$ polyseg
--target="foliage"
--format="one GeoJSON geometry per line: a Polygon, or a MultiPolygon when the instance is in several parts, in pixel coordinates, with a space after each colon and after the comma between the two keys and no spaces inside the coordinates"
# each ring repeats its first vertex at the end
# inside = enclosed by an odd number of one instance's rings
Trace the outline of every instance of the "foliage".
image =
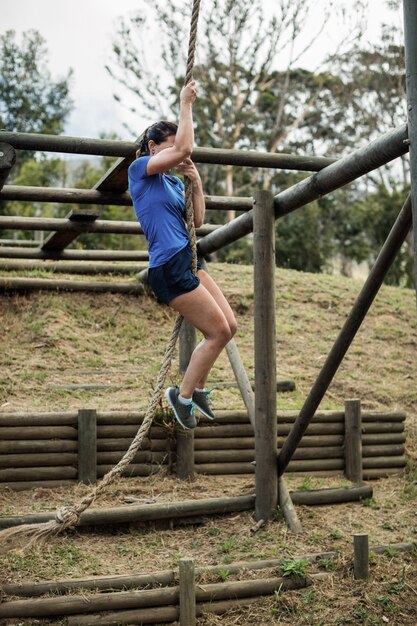
{"type": "Polygon", "coordinates": [[[305,578],[307,574],[306,568],[310,562],[306,559],[297,559],[287,558],[283,560],[282,566],[283,570],[283,576],[289,577],[291,576],[305,578]]]}
{"type": "MultiPolygon", "coordinates": [[[[59,134],[63,131],[65,122],[72,108],[72,103],[69,93],[72,70],[68,71],[66,75],[54,81],[48,68],[45,41],[38,31],[32,30],[23,33],[20,45],[17,40],[15,31],[9,30],[0,36],[0,128],[11,131],[59,134]]],[[[20,153],[18,166],[23,162],[22,156],[27,159],[29,155],[20,153]]]]}

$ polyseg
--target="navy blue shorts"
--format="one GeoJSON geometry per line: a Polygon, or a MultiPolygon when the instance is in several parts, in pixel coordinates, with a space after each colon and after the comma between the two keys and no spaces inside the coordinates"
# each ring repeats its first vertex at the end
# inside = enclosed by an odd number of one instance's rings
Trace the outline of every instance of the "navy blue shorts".
{"type": "MultiPolygon", "coordinates": [[[[200,284],[200,279],[192,273],[192,251],[190,246],[186,246],[172,257],[168,262],[160,266],[148,269],[148,281],[159,302],[167,305],[171,300],[178,296],[193,290],[200,284]]],[[[201,269],[201,264],[197,263],[197,269],[201,269]]]]}

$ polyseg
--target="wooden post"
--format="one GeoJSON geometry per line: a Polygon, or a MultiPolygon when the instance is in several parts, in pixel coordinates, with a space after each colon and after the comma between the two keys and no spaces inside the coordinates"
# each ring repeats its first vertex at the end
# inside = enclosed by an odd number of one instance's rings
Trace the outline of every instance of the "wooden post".
{"type": "MultiPolygon", "coordinates": [[[[240,390],[242,398],[246,406],[251,424],[255,431],[255,405],[254,394],[235,341],[233,339],[226,345],[226,350],[240,390]]],[[[286,485],[284,478],[280,477],[278,484],[278,496],[279,504],[287,524],[291,531],[297,534],[302,532],[302,527],[296,511],[293,505],[292,498],[286,485]]]]}
{"type": "Polygon", "coordinates": [[[408,141],[410,148],[410,161],[411,189],[413,220],[414,260],[414,274],[415,284],[417,288],[417,41],[416,37],[417,21],[417,5],[415,0],[403,0],[404,28],[404,40],[406,83],[407,106],[408,128],[408,141]]]}
{"type": "Polygon", "coordinates": [[[1,190],[15,162],[16,158],[16,153],[13,147],[6,143],[0,142],[0,190],[1,190]]]}
{"type": "Polygon", "coordinates": [[[344,447],[345,469],[345,477],[355,483],[361,483],[363,479],[362,446],[361,423],[361,401],[352,399],[345,402],[345,436],[344,447]]]}
{"type": "Polygon", "coordinates": [[[265,190],[256,192],[254,199],[254,298],[255,352],[255,474],[256,493],[255,510],[256,520],[269,521],[277,505],[278,483],[276,467],[277,442],[276,397],[276,344],[275,321],[275,246],[274,217],[274,200],[271,193],[265,190]]]}
{"type": "Polygon", "coordinates": [[[195,626],[196,622],[196,599],[195,580],[194,563],[193,559],[182,558],[179,563],[179,588],[180,626],[195,626]]]}
{"type": "Polygon", "coordinates": [[[97,478],[97,417],[95,409],[80,409],[78,412],[78,478],[79,482],[95,484],[97,478]]]}
{"type": "Polygon", "coordinates": [[[367,534],[354,534],[354,578],[358,580],[367,580],[369,576],[369,543],[367,534]]]}
{"type": "MultiPolygon", "coordinates": [[[[178,477],[182,480],[193,480],[194,476],[194,432],[191,430],[185,430],[178,426],[176,429],[176,470],[178,477]]],[[[182,376],[187,368],[196,343],[196,332],[194,327],[184,319],[180,330],[179,341],[179,370],[182,376]]]]}

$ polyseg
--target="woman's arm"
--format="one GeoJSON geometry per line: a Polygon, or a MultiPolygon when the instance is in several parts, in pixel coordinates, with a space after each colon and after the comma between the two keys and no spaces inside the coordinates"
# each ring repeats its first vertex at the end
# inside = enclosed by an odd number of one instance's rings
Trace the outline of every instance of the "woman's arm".
{"type": "Polygon", "coordinates": [[[205,210],[205,201],[203,193],[203,189],[201,179],[197,169],[191,159],[187,158],[177,166],[177,171],[186,176],[192,181],[192,196],[194,216],[194,224],[197,229],[202,226],[204,222],[205,210]]]}
{"type": "Polygon", "coordinates": [[[152,175],[165,172],[174,167],[190,156],[193,148],[194,138],[192,111],[192,105],[196,98],[196,82],[192,80],[189,84],[182,88],[180,96],[180,113],[177,133],[173,138],[174,140],[173,145],[162,150],[150,158],[147,164],[146,171],[148,175],[152,175]]]}

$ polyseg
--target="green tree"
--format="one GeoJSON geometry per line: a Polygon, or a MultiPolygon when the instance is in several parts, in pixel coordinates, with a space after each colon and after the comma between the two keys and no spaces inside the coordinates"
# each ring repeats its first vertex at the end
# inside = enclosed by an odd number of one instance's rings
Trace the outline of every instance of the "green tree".
{"type": "MultiPolygon", "coordinates": [[[[9,131],[58,134],[63,131],[65,123],[72,108],[72,101],[69,94],[72,70],[68,71],[66,75],[56,80],[52,79],[47,60],[48,52],[43,37],[35,30],[24,32],[20,44],[17,40],[15,31],[9,30],[0,36],[0,128],[9,131]]],[[[13,170],[11,178],[18,175],[20,169],[25,161],[33,158],[33,153],[20,151],[17,162],[13,170]]]]}

